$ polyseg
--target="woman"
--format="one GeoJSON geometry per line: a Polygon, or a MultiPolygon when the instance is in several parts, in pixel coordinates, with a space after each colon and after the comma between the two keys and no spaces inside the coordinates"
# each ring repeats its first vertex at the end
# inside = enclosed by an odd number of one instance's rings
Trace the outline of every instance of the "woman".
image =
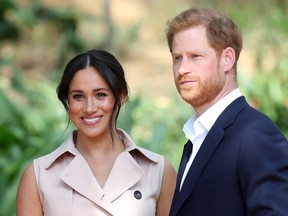
{"type": "Polygon", "coordinates": [[[67,65],[57,90],[59,100],[62,102],[69,115],[70,119],[77,128],[64,142],[61,146],[49,154],[36,159],[26,168],[20,181],[17,196],[17,216],[36,216],[40,215],[51,216],[96,215],[137,216],[168,215],[176,181],[176,174],[171,164],[160,155],[136,146],[130,137],[123,130],[115,128],[120,108],[128,98],[128,88],[122,67],[115,57],[107,52],[99,50],[90,50],[73,58],[67,65]]]}

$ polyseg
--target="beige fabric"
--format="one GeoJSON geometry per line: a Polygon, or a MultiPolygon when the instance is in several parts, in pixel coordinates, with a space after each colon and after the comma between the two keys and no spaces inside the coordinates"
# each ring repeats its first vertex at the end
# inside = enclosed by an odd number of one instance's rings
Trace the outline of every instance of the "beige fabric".
{"type": "Polygon", "coordinates": [[[89,216],[102,216],[106,215],[125,216],[151,216],[155,215],[157,201],[159,196],[164,168],[164,157],[136,146],[128,135],[124,131],[119,129],[118,133],[123,138],[125,146],[125,151],[118,156],[104,187],[100,187],[89,166],[83,157],[74,146],[72,133],[59,148],[49,154],[34,160],[34,169],[40,197],[42,203],[45,216],[78,216],[82,215],[89,216]],[[140,191],[142,195],[142,199],[136,199],[134,195],[135,191],[140,191]]]}

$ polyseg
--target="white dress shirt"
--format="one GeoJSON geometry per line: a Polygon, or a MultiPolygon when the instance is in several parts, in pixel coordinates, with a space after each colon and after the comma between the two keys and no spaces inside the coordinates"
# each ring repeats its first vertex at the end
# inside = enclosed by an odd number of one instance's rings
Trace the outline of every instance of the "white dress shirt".
{"type": "Polygon", "coordinates": [[[204,140],[209,131],[217,119],[227,106],[231,103],[236,99],[241,96],[241,92],[240,92],[239,88],[237,88],[224,97],[212,106],[207,110],[200,116],[198,117],[196,113],[184,124],[183,130],[187,138],[192,142],[193,146],[192,154],[191,155],[188,161],[181,180],[180,191],[186,177],[190,167],[194,159],[204,140]]]}

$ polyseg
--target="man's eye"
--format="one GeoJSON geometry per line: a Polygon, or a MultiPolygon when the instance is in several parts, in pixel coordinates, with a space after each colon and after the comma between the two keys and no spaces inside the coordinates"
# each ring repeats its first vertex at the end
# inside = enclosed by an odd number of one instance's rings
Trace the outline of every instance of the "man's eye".
{"type": "Polygon", "coordinates": [[[175,56],[173,57],[174,61],[178,61],[182,59],[182,56],[175,56]]]}
{"type": "Polygon", "coordinates": [[[197,54],[193,54],[192,57],[193,58],[197,58],[201,56],[197,54]]]}

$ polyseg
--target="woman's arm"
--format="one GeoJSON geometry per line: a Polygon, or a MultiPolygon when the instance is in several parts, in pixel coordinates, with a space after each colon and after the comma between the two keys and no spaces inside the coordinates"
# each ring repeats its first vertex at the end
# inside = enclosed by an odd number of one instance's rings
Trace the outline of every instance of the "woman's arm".
{"type": "Polygon", "coordinates": [[[34,170],[32,162],[25,170],[20,180],[20,181],[17,193],[16,202],[16,208],[17,216],[43,216],[43,212],[41,203],[39,197],[38,190],[35,177],[34,170]]]}
{"type": "Polygon", "coordinates": [[[169,161],[165,160],[164,171],[159,199],[157,205],[156,215],[159,216],[168,216],[169,214],[170,209],[174,193],[176,182],[176,174],[175,170],[169,161]]]}

